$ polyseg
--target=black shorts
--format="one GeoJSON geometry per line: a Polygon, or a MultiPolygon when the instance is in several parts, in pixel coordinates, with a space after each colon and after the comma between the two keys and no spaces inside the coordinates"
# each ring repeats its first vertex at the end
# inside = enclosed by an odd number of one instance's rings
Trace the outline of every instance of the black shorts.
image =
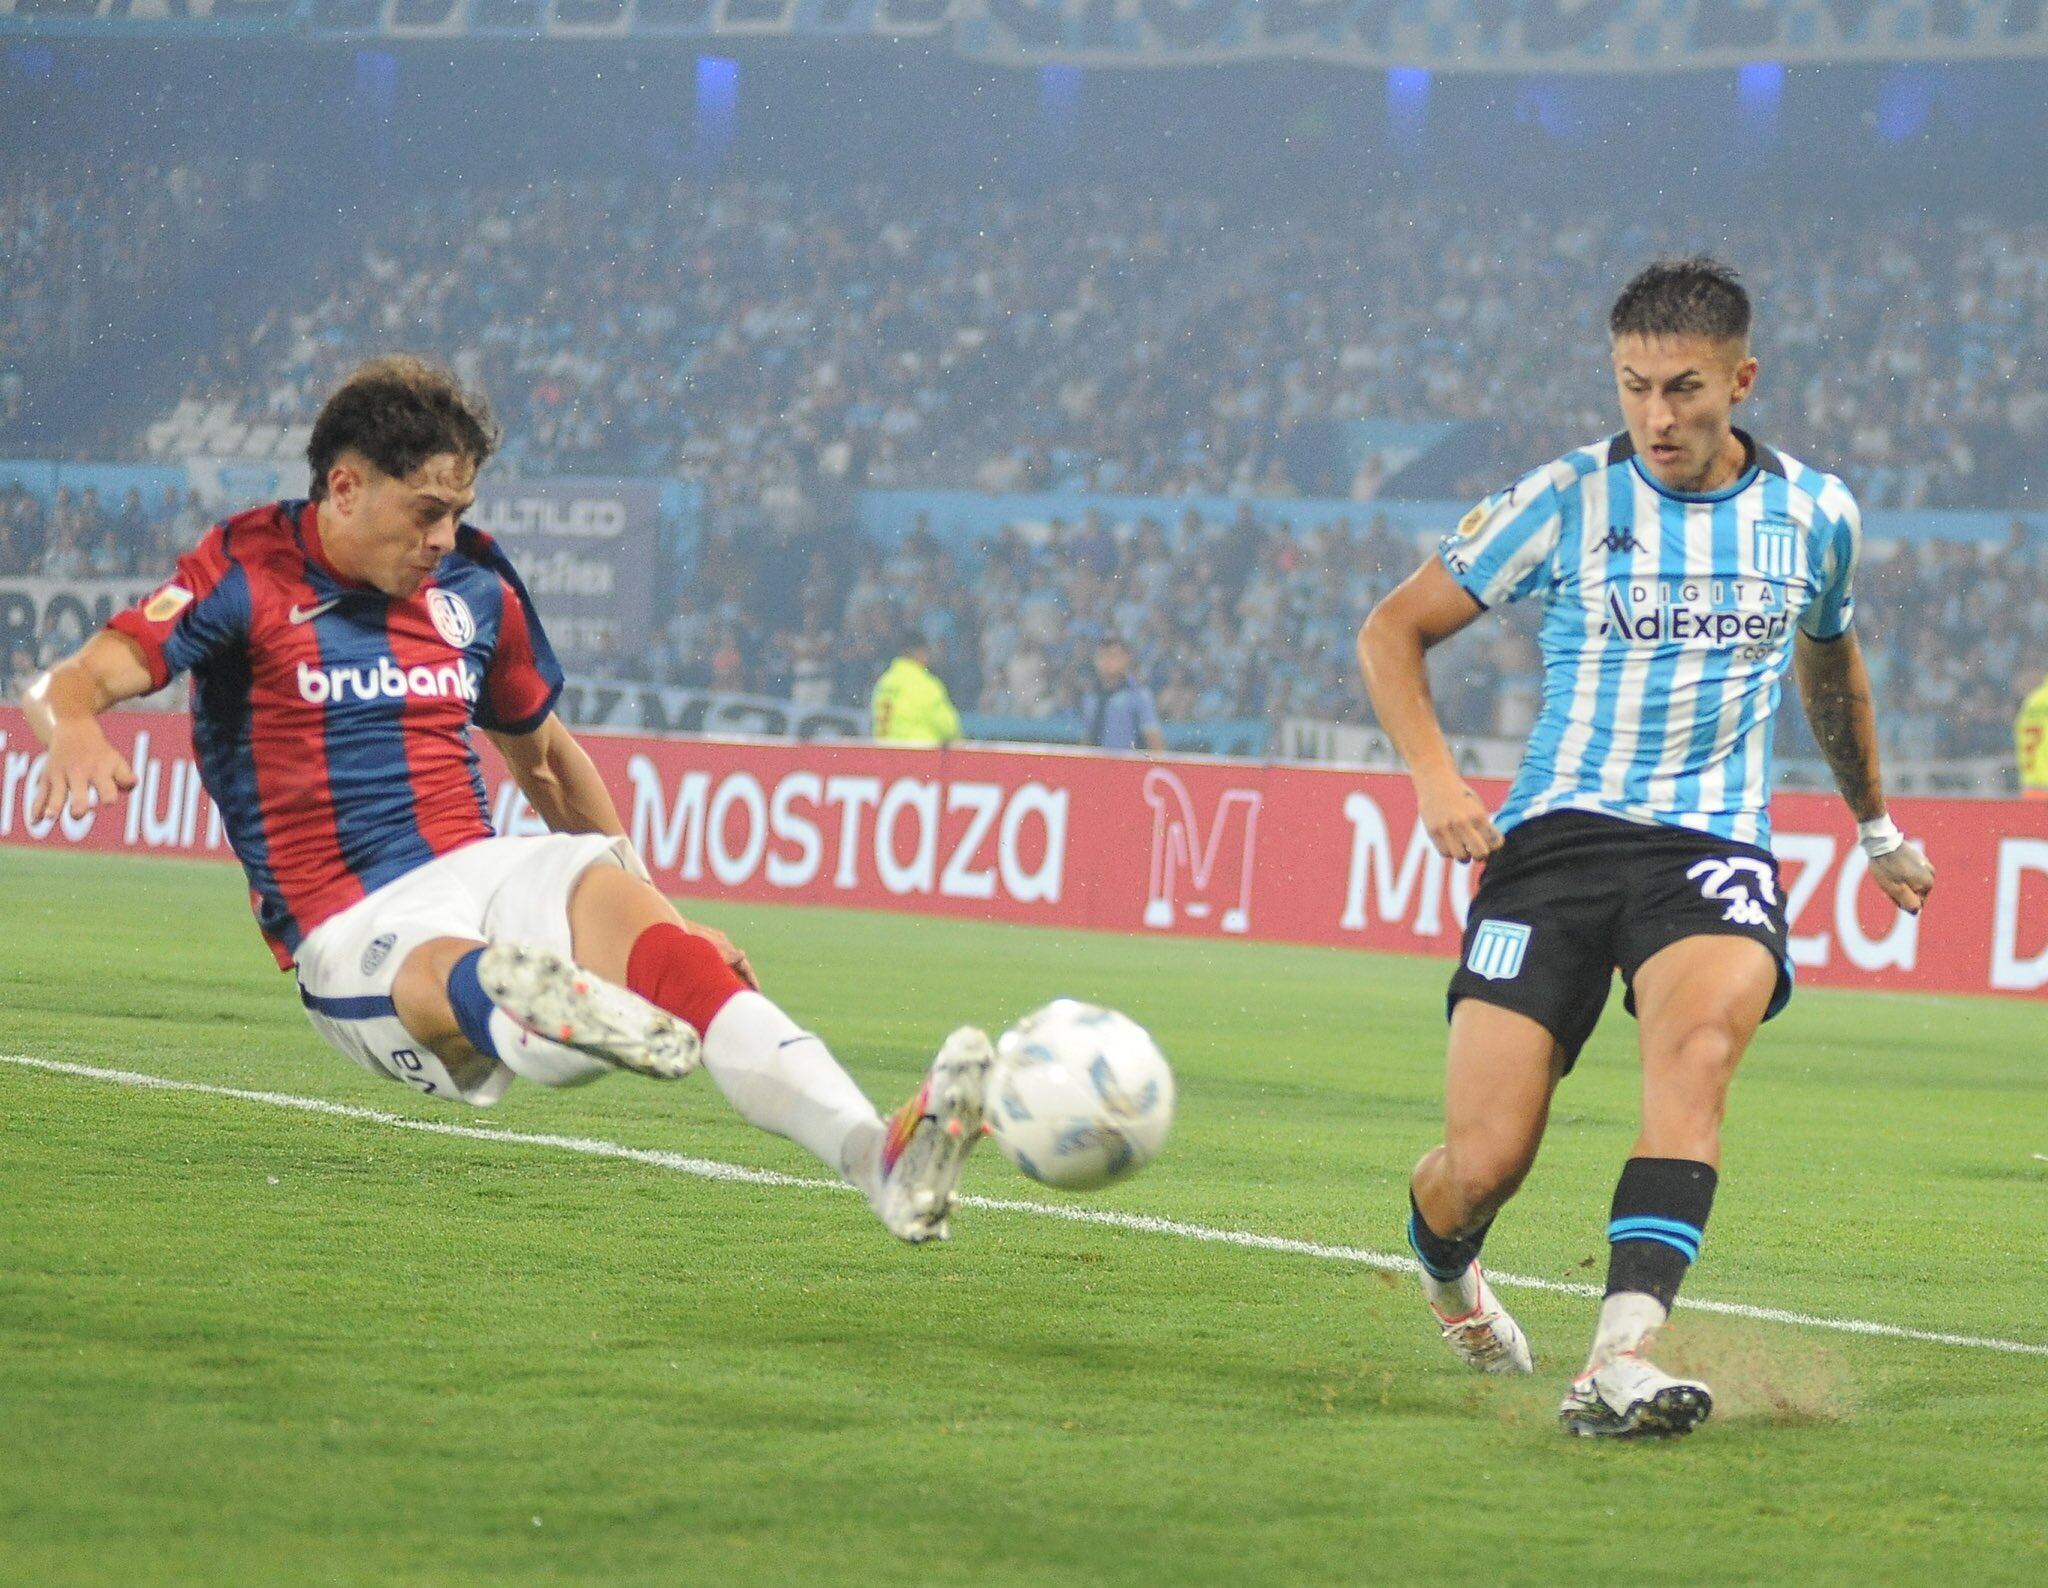
{"type": "Polygon", "coordinates": [[[1696,935],[1732,935],[1752,938],[1768,947],[1779,964],[1779,979],[1765,1018],[1775,1017],[1790,999],[1793,983],[1783,899],[1776,862],[1768,850],[1674,827],[1643,825],[1598,814],[1567,811],[1543,815],[1510,829],[1503,847],[1487,863],[1464,933],[1460,964],[1449,985],[1448,1009],[1467,996],[1527,1015],[1549,1030],[1565,1052],[1567,1073],[1601,1016],[1616,968],[1627,986],[1626,1008],[1634,1015],[1633,978],[1646,960],[1672,943],[1696,935]]]}

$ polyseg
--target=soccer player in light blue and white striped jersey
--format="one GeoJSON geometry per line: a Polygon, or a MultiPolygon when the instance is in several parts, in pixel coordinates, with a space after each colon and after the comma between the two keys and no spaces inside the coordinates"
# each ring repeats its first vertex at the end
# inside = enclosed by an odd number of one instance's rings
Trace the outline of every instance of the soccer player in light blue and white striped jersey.
{"type": "Polygon", "coordinates": [[[1554,1089],[1596,1024],[1617,968],[1638,1019],[1644,1079],[1642,1128],[1613,1196],[1608,1285],[1590,1359],[1560,1408],[1564,1427],[1578,1434],[1687,1433],[1711,1410],[1707,1386],[1665,1374],[1641,1356],[1699,1250],[1718,1175],[1720,1123],[1733,1070],[1755,1032],[1792,991],[1783,901],[1769,844],[1770,732],[1787,672],[1795,672],[1808,718],[1861,828],[1872,879],[1900,909],[1918,912],[1933,886],[1932,868],[1886,816],[1869,687],[1852,620],[1860,515],[1842,481],[1758,442],[1732,423],[1757,378],[1747,296],[1732,271],[1710,259],[1660,260],[1629,282],[1610,314],[1611,352],[1625,431],[1548,463],[1475,507],[1435,556],[1375,609],[1360,632],[1360,660],[1376,710],[1413,773],[1423,824],[1445,856],[1487,862],[1452,983],[1445,1142],[1422,1157],[1413,1176],[1409,1232],[1443,1336],[1467,1362],[1490,1371],[1529,1371],[1529,1345],[1486,1284],[1477,1258],[1488,1227],[1533,1164],[1554,1089]],[[1528,598],[1543,603],[1544,704],[1507,802],[1493,815],[1458,775],[1431,701],[1424,653],[1493,606],[1528,598]]]}

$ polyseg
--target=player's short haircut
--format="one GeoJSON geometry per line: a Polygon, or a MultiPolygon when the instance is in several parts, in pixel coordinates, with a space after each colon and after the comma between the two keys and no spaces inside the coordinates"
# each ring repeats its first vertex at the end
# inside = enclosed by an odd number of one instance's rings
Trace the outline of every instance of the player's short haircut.
{"type": "Polygon", "coordinates": [[[1610,336],[1701,336],[1720,341],[1746,341],[1751,327],[1751,305],[1734,269],[1709,256],[1660,258],[1638,273],[1623,289],[1609,315],[1610,336]]]}
{"type": "Polygon", "coordinates": [[[329,471],[344,452],[357,452],[382,472],[397,479],[409,475],[431,456],[456,453],[480,468],[496,449],[501,435],[483,397],[465,390],[449,370],[417,356],[402,354],[375,358],[359,366],[327,399],[313,425],[307,449],[313,500],[325,497],[329,471]]]}

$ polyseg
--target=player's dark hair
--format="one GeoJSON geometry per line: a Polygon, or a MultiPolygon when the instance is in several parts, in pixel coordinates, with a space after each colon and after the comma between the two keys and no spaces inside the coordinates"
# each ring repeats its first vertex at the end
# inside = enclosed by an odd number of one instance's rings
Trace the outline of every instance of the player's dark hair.
{"type": "Polygon", "coordinates": [[[451,453],[467,458],[479,469],[496,449],[501,435],[485,401],[478,395],[465,390],[451,372],[423,358],[404,354],[375,358],[359,366],[325,402],[313,425],[306,453],[312,474],[310,495],[315,501],[325,497],[328,473],[343,452],[357,452],[384,473],[397,479],[409,475],[428,458],[451,453]]]}
{"type": "Polygon", "coordinates": [[[1611,336],[1701,336],[1716,340],[1746,341],[1751,327],[1751,303],[1733,268],[1704,256],[1660,258],[1638,273],[1624,288],[1608,316],[1611,336]]]}

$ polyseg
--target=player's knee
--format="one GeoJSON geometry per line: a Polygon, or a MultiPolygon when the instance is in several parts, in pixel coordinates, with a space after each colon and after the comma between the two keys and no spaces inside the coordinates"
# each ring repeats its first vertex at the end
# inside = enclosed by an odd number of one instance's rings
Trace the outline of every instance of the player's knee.
{"type": "Polygon", "coordinates": [[[1491,1143],[1451,1150],[1447,1156],[1446,1175],[1453,1198],[1473,1222],[1489,1217],[1514,1195],[1530,1169],[1530,1156],[1504,1144],[1491,1143]]]}
{"type": "Polygon", "coordinates": [[[421,944],[408,953],[394,975],[391,992],[395,1014],[411,1035],[437,1051],[451,1043],[460,1045],[459,1052],[469,1052],[449,997],[447,978],[458,960],[479,945],[457,938],[437,938],[421,944]]]}
{"type": "Polygon", "coordinates": [[[586,868],[573,885],[570,896],[572,912],[580,905],[615,913],[623,911],[642,924],[657,920],[681,921],[681,917],[670,900],[653,885],[619,866],[608,864],[595,864],[586,868]]]}
{"type": "Polygon", "coordinates": [[[680,927],[683,919],[659,890],[615,865],[599,864],[588,867],[577,880],[570,896],[568,914],[573,958],[581,964],[612,980],[625,980],[629,954],[649,927],[665,925],[680,927]]]}

